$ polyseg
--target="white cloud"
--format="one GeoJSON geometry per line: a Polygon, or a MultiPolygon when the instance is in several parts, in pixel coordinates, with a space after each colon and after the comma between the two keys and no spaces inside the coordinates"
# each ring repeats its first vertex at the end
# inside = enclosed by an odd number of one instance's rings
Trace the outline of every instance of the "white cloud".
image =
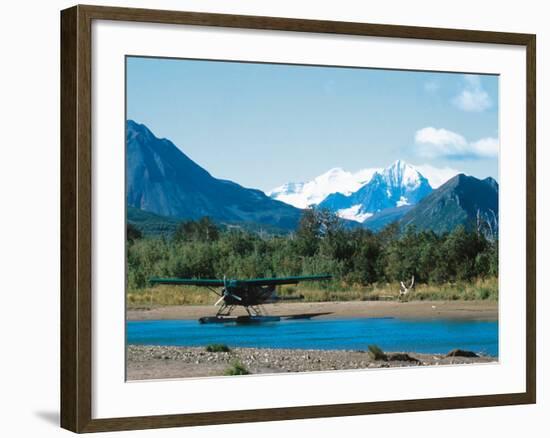
{"type": "Polygon", "coordinates": [[[417,131],[415,135],[415,142],[417,145],[418,151],[421,156],[432,158],[443,156],[444,157],[463,156],[467,151],[468,143],[464,137],[454,132],[442,128],[438,129],[433,127],[426,127],[417,131]]]}
{"type": "Polygon", "coordinates": [[[416,131],[415,140],[418,144],[428,144],[445,147],[452,146],[458,150],[464,148],[467,144],[465,138],[459,134],[453,132],[442,128],[439,129],[431,127],[427,127],[416,131]]]}
{"type": "Polygon", "coordinates": [[[490,158],[498,156],[499,144],[498,139],[490,137],[477,140],[473,142],[469,142],[461,135],[452,131],[442,128],[426,127],[417,131],[415,135],[415,141],[419,155],[429,158],[436,158],[441,157],[453,159],[490,158]]]}
{"type": "Polygon", "coordinates": [[[499,143],[498,139],[492,137],[488,137],[476,141],[471,144],[472,149],[476,151],[477,155],[481,157],[494,157],[498,156],[499,147],[499,143]]]}
{"type": "Polygon", "coordinates": [[[491,99],[488,93],[483,89],[479,75],[464,75],[464,80],[465,84],[463,90],[453,99],[453,103],[459,108],[465,111],[474,112],[481,112],[491,107],[492,103],[491,99]]]}

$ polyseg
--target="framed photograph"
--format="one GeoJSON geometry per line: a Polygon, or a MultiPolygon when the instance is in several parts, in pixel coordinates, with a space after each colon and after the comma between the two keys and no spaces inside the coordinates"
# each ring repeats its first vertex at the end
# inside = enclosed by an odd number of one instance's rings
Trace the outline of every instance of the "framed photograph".
{"type": "Polygon", "coordinates": [[[76,432],[87,432],[281,420],[536,403],[535,301],[535,35],[344,22],[86,6],[77,6],[61,11],[61,426],[76,432]]]}

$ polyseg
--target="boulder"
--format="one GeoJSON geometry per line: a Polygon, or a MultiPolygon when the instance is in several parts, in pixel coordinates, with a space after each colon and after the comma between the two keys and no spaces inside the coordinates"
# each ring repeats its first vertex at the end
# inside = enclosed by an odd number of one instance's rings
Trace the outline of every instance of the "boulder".
{"type": "Polygon", "coordinates": [[[392,353],[387,355],[387,359],[390,361],[394,361],[413,362],[420,363],[420,361],[406,353],[392,353]]]}
{"type": "Polygon", "coordinates": [[[446,357],[466,357],[475,358],[479,357],[477,354],[471,351],[464,350],[458,349],[454,349],[447,354],[446,357]]]}

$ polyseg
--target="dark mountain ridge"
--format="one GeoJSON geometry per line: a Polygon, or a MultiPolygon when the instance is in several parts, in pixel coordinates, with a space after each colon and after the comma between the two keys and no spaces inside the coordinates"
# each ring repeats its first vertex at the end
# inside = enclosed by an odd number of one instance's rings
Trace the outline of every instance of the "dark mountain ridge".
{"type": "Polygon", "coordinates": [[[398,221],[403,228],[413,224],[418,230],[432,230],[438,233],[452,231],[457,225],[464,225],[468,230],[478,225],[478,221],[490,224],[495,233],[498,231],[498,183],[491,177],[481,180],[472,176],[458,174],[427,196],[398,221]]]}
{"type": "Polygon", "coordinates": [[[294,229],[299,221],[301,210],[279,201],[269,198],[262,191],[243,187],[233,182],[216,178],[189,158],[169,140],[157,138],[145,125],[128,120],[126,130],[126,193],[128,205],[158,215],[181,219],[197,219],[207,216],[218,222],[251,222],[270,225],[284,229],[294,229]]]}
{"type": "MultiPolygon", "coordinates": [[[[269,197],[259,190],[248,188],[227,180],[217,179],[187,156],[169,140],[157,138],[146,126],[129,120],[126,132],[126,191],[129,221],[152,233],[170,233],[178,223],[184,220],[195,220],[207,216],[218,224],[252,230],[267,230],[274,233],[295,231],[302,213],[300,209],[269,197]]],[[[356,195],[363,208],[374,209],[379,208],[378,212],[363,222],[362,226],[377,231],[392,222],[398,222],[402,229],[412,224],[419,230],[432,230],[438,233],[451,231],[459,224],[471,228],[482,222],[488,224],[492,232],[498,232],[498,183],[491,177],[482,180],[462,174],[457,175],[433,191],[423,176],[410,170],[405,163],[397,161],[391,168],[377,176],[356,195]],[[401,199],[408,202],[401,205],[401,199]]],[[[346,227],[361,226],[355,221],[343,220],[346,227]]]]}

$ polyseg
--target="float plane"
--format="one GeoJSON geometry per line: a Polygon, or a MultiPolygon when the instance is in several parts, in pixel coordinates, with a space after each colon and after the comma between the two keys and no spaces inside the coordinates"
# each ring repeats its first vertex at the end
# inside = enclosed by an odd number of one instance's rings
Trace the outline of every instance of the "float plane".
{"type": "MultiPolygon", "coordinates": [[[[304,296],[295,296],[279,297],[276,292],[276,286],[294,284],[304,281],[319,281],[332,279],[332,275],[313,275],[311,276],[302,276],[271,278],[263,278],[239,280],[223,278],[223,279],[162,278],[151,278],[150,283],[154,285],[162,284],[205,287],[220,297],[214,305],[220,306],[214,317],[203,317],[198,320],[202,323],[217,322],[250,322],[279,321],[280,317],[266,315],[262,307],[265,304],[291,300],[301,300],[304,296]],[[244,307],[248,315],[231,318],[231,313],[237,305],[244,307]]],[[[293,318],[301,316],[306,317],[305,315],[294,315],[293,318]]]]}

